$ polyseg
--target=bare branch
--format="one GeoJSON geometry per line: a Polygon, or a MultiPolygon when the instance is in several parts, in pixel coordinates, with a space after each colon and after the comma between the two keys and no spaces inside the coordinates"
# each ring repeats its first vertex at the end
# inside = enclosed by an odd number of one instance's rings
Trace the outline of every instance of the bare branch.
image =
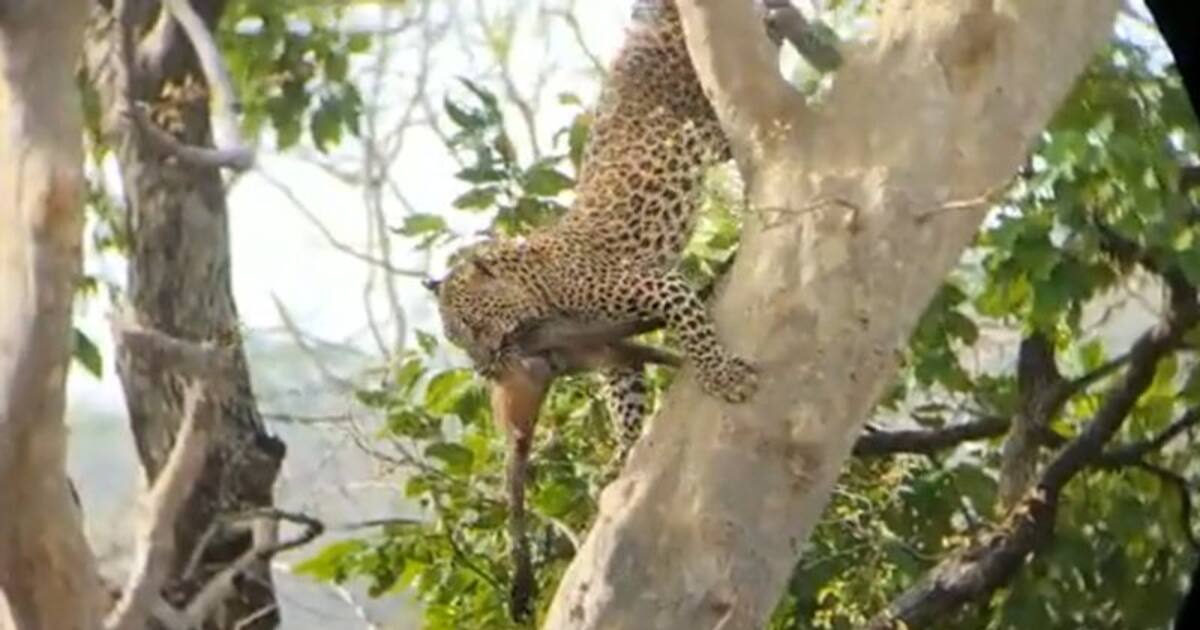
{"type": "Polygon", "coordinates": [[[119,346],[143,356],[159,356],[162,364],[168,364],[180,372],[204,381],[209,390],[220,389],[234,357],[234,351],[230,348],[223,348],[207,342],[195,342],[177,338],[160,331],[145,327],[132,321],[127,317],[118,315],[111,318],[110,324],[113,335],[119,346]]]}
{"type": "Polygon", "coordinates": [[[932,454],[958,445],[966,441],[998,437],[1008,430],[1010,423],[1008,419],[996,416],[987,416],[973,420],[935,429],[891,430],[882,430],[867,432],[860,436],[854,447],[854,455],[864,457],[876,457],[903,453],[932,454]]]}
{"type": "Polygon", "coordinates": [[[183,422],[167,462],[149,493],[143,498],[145,513],[139,522],[143,530],[139,535],[133,569],[121,598],[106,620],[105,630],[141,630],[151,616],[160,597],[160,592],[168,578],[176,550],[174,532],[177,518],[202,471],[214,428],[215,416],[211,409],[202,405],[203,389],[194,382],[185,389],[183,422]]]}
{"type": "Polygon", "coordinates": [[[547,16],[561,19],[567,26],[577,46],[588,61],[592,71],[602,78],[607,76],[607,67],[597,54],[589,46],[584,35],[584,30],[575,12],[576,0],[571,0],[566,6],[559,8],[550,8],[544,10],[547,16]]]}
{"type": "Polygon", "coordinates": [[[237,114],[239,106],[233,84],[212,34],[187,0],[162,0],[163,7],[170,12],[189,38],[206,78],[210,94],[210,107],[214,144],[230,160],[222,165],[241,170],[249,169],[256,159],[253,151],[241,143],[237,114]]]}
{"type": "Polygon", "coordinates": [[[188,604],[181,617],[187,628],[200,627],[221,602],[232,596],[237,591],[235,583],[238,577],[255,566],[264,562],[279,553],[308,544],[324,532],[324,525],[318,520],[307,515],[275,509],[267,508],[235,516],[232,520],[251,520],[254,544],[236,560],[214,576],[188,604]],[[282,521],[291,522],[303,526],[304,530],[292,539],[280,541],[278,535],[278,524],[282,521]]]}
{"type": "Polygon", "coordinates": [[[419,271],[395,267],[390,262],[376,258],[366,253],[360,251],[338,239],[329,229],[295,193],[283,182],[264,171],[258,169],[257,174],[284,195],[333,248],[346,254],[380,268],[390,273],[406,277],[422,278],[426,275],[419,271]]]}
{"type": "Polygon", "coordinates": [[[238,171],[244,171],[252,167],[254,162],[253,153],[243,147],[222,149],[205,147],[184,143],[156,125],[141,106],[134,106],[127,112],[129,120],[157,152],[172,156],[189,165],[210,168],[228,168],[238,171]]]}

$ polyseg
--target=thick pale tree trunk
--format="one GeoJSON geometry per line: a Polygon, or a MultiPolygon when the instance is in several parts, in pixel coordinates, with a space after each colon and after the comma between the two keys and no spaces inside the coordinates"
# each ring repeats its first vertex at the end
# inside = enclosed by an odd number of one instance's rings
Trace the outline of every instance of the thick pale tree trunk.
{"type": "Polygon", "coordinates": [[[71,305],[79,276],[82,221],[82,124],[74,71],[80,53],[88,3],[81,0],[38,2],[0,0],[0,589],[17,628],[35,630],[79,630],[99,627],[103,594],[65,473],[66,429],[64,422],[64,389],[71,348],[71,305]]]}
{"type": "Polygon", "coordinates": [[[873,43],[847,52],[833,88],[817,106],[807,105],[782,81],[750,0],[678,0],[694,62],[732,141],[752,209],[727,289],[714,305],[718,327],[733,350],[756,361],[762,370],[760,391],[748,404],[731,406],[704,395],[686,371],[619,478],[603,492],[595,525],[561,583],[544,627],[555,630],[761,628],[776,603],[876,400],[894,378],[896,359],[917,319],[978,228],[993,195],[1008,181],[1086,63],[1110,33],[1117,3],[1112,0],[897,0],[885,4],[873,43]]]}
{"type": "MultiPolygon", "coordinates": [[[[213,375],[211,380],[234,384],[213,400],[205,400],[218,413],[217,428],[204,470],[176,526],[176,559],[166,591],[167,599],[178,606],[190,600],[213,574],[240,557],[252,544],[249,531],[215,528],[216,536],[204,537],[219,517],[273,505],[273,488],[284,453],[284,444],[268,434],[257,410],[241,342],[237,312],[231,289],[230,239],[224,182],[217,168],[180,162],[123,114],[133,105],[126,98],[150,105],[156,120],[171,129],[178,141],[194,146],[210,146],[209,108],[204,91],[163,96],[164,86],[205,83],[188,38],[175,22],[162,14],[159,0],[126,0],[134,33],[129,52],[130,69],[122,60],[119,32],[110,11],[97,6],[87,36],[87,67],[100,96],[105,138],[114,147],[124,186],[128,212],[124,230],[129,244],[127,316],[141,326],[190,342],[213,344],[228,349],[233,359],[226,374],[213,375]],[[185,568],[202,538],[206,544],[198,570],[184,577],[185,568]]],[[[146,345],[126,344],[119,338],[117,359],[139,457],[150,479],[155,479],[166,462],[183,414],[183,372],[172,360],[146,345]]],[[[268,562],[260,561],[238,582],[237,597],[226,603],[211,627],[267,628],[277,626],[279,618],[268,562]]],[[[191,3],[212,30],[226,4],[219,0],[197,0],[191,3]]]]}

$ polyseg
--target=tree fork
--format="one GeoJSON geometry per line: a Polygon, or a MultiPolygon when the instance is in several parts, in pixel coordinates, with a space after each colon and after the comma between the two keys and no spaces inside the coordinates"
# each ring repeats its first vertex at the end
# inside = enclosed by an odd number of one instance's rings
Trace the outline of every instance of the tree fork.
{"type": "Polygon", "coordinates": [[[736,263],[714,306],[715,323],[730,347],[762,367],[760,390],[747,404],[727,405],[702,394],[686,366],[667,396],[662,411],[631,453],[623,475],[603,492],[595,525],[562,579],[544,627],[550,629],[760,628],[774,607],[870,412],[894,375],[898,350],[946,275],[976,232],[993,194],[1010,178],[1086,63],[1110,33],[1117,4],[1111,0],[1029,0],[885,4],[871,45],[847,45],[832,88],[819,104],[810,104],[779,76],[773,49],[749,0],[678,0],[692,60],[727,134],[746,187],[750,207],[736,263]]]}

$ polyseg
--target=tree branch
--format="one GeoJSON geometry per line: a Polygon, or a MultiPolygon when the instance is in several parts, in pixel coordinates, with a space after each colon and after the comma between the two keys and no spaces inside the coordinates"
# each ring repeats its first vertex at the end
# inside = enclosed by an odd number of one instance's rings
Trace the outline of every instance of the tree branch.
{"type": "Polygon", "coordinates": [[[1101,456],[1099,463],[1107,467],[1112,467],[1136,465],[1142,458],[1151,453],[1159,451],[1169,442],[1186,431],[1200,424],[1200,407],[1192,407],[1182,416],[1153,438],[1149,440],[1141,441],[1110,449],[1101,456]]]}
{"type": "Polygon", "coordinates": [[[134,105],[126,112],[128,119],[157,152],[178,158],[182,162],[194,166],[208,168],[229,168],[236,171],[246,171],[254,165],[254,153],[243,147],[237,147],[220,149],[188,144],[177,139],[152,121],[141,105],[134,105]]]}
{"type": "Polygon", "coordinates": [[[188,604],[178,619],[185,629],[200,627],[218,606],[237,592],[236,581],[242,574],[279,553],[305,545],[320,536],[326,529],[321,521],[303,514],[268,508],[253,511],[234,517],[234,520],[249,520],[254,542],[241,556],[212,577],[188,604]],[[295,537],[281,542],[278,536],[278,524],[283,521],[299,524],[305,529],[295,537]]]}
{"type": "Polygon", "coordinates": [[[114,0],[110,12],[112,27],[117,30],[115,41],[115,59],[110,57],[106,62],[112,65],[117,93],[117,105],[111,113],[121,119],[122,124],[127,125],[156,152],[174,157],[187,164],[205,168],[230,168],[239,172],[249,169],[254,163],[254,153],[241,145],[238,135],[232,85],[211,35],[204,23],[186,0],[164,0],[164,9],[173,9],[170,5],[179,4],[183,17],[179,18],[173,11],[164,11],[151,35],[139,46],[134,43],[135,8],[129,0],[114,0]],[[159,127],[135,98],[134,87],[139,82],[159,78],[163,57],[170,48],[173,15],[190,39],[209,84],[211,119],[215,148],[187,144],[159,127]],[[139,63],[139,55],[154,62],[139,63]],[[141,46],[149,46],[154,52],[146,53],[141,46]]]}
{"type": "Polygon", "coordinates": [[[867,432],[861,435],[855,444],[853,452],[855,456],[866,457],[878,457],[904,453],[911,453],[928,455],[954,447],[967,441],[1003,436],[1011,422],[1006,418],[995,416],[986,416],[977,419],[936,429],[882,430],[867,432]]]}
{"type": "Polygon", "coordinates": [[[132,321],[128,317],[116,316],[110,320],[110,326],[117,345],[143,356],[157,356],[161,365],[170,365],[180,372],[204,381],[209,393],[216,394],[222,389],[228,370],[234,359],[233,350],[208,343],[194,342],[174,337],[163,332],[142,326],[132,321]]]}
{"type": "Polygon", "coordinates": [[[802,96],[783,79],[778,70],[777,54],[766,35],[761,20],[749,2],[721,0],[677,0],[690,54],[698,76],[730,141],[742,173],[752,170],[759,156],[771,147],[789,137],[805,108],[802,96]]]}
{"type": "Polygon", "coordinates": [[[1200,542],[1195,533],[1192,523],[1193,505],[1192,506],[1190,484],[1187,479],[1178,473],[1159,465],[1144,461],[1138,461],[1134,466],[1157,477],[1163,482],[1171,486],[1178,492],[1180,503],[1180,527],[1191,548],[1195,551],[1200,552],[1200,542]]]}
{"type": "Polygon", "coordinates": [[[240,108],[234,87],[214,38],[202,19],[195,11],[188,0],[161,0],[163,6],[181,26],[190,41],[206,78],[210,95],[210,107],[214,144],[217,150],[208,154],[211,158],[219,155],[225,159],[219,165],[245,171],[253,165],[255,158],[254,152],[241,143],[237,114],[240,108]]]}
{"type": "Polygon", "coordinates": [[[145,512],[140,521],[143,530],[138,538],[134,567],[121,598],[106,620],[105,630],[139,630],[146,626],[168,578],[175,553],[174,529],[179,515],[203,469],[214,427],[214,412],[202,406],[203,391],[200,385],[193,383],[185,389],[183,422],[167,462],[149,493],[143,499],[145,512]]]}
{"type": "Polygon", "coordinates": [[[694,372],[684,369],[665,398],[661,414],[632,451],[619,478],[600,495],[597,520],[563,577],[544,624],[549,629],[641,628],[652,618],[665,628],[763,627],[832,492],[864,422],[895,376],[895,340],[907,338],[923,310],[978,229],[984,207],[919,221],[920,212],[956,198],[970,199],[1008,180],[1090,56],[1110,36],[1115,5],[1111,0],[1016,0],[979,16],[989,2],[937,3],[937,10],[918,10],[910,3],[886,3],[878,38],[847,56],[828,95],[810,113],[779,105],[780,116],[752,117],[741,101],[763,98],[751,112],[801,98],[780,86],[764,34],[745,1],[679,0],[692,59],[728,134],[750,133],[735,150],[752,208],[796,214],[817,199],[848,200],[807,214],[786,229],[769,229],[754,217],[746,222],[737,266],[710,312],[729,351],[749,358],[759,371],[758,390],[750,400],[733,406],[704,393],[694,372]],[[788,141],[753,136],[757,133],[788,135],[788,141]]]}
{"type": "Polygon", "coordinates": [[[1082,432],[1062,449],[1042,472],[1036,486],[1009,514],[1002,525],[965,550],[941,562],[913,586],[898,597],[865,626],[869,630],[881,630],[904,627],[922,627],[934,619],[944,618],[962,605],[993,591],[1010,581],[1023,564],[1026,557],[1051,535],[1062,489],[1079,472],[1102,457],[1104,445],[1115,435],[1140,396],[1151,384],[1159,360],[1178,346],[1183,334],[1200,320],[1194,288],[1189,295],[1174,295],[1167,321],[1144,334],[1136,341],[1130,353],[1129,367],[1120,383],[1109,392],[1100,408],[1082,432]]]}

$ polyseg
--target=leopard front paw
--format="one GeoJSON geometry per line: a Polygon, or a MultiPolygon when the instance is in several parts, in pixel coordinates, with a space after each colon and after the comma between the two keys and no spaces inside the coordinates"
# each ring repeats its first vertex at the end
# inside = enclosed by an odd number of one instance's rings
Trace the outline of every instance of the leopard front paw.
{"type": "Polygon", "coordinates": [[[751,363],[738,357],[730,356],[718,364],[712,369],[703,371],[700,376],[701,383],[704,389],[711,394],[731,403],[740,403],[750,398],[756,392],[758,383],[757,371],[751,363]]]}

